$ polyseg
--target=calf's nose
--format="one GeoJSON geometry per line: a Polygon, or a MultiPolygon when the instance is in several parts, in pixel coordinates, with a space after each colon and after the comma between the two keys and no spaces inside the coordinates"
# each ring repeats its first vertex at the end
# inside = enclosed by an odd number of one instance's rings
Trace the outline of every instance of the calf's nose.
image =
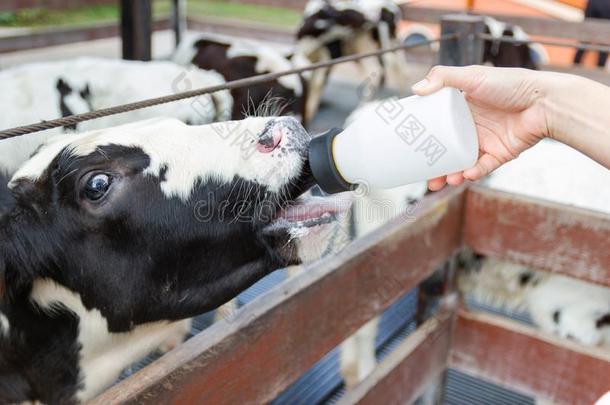
{"type": "Polygon", "coordinates": [[[271,129],[265,132],[259,139],[257,146],[257,150],[262,153],[271,153],[280,143],[286,134],[285,135],[281,125],[274,125],[271,129]]]}

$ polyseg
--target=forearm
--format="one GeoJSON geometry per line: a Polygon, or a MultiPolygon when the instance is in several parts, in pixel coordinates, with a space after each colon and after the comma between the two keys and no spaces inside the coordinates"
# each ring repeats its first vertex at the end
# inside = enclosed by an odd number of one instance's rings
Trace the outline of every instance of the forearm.
{"type": "Polygon", "coordinates": [[[572,147],[582,152],[606,167],[610,169],[610,88],[594,81],[571,75],[555,75],[552,79],[553,83],[545,96],[546,123],[548,130],[548,136],[572,147]]]}

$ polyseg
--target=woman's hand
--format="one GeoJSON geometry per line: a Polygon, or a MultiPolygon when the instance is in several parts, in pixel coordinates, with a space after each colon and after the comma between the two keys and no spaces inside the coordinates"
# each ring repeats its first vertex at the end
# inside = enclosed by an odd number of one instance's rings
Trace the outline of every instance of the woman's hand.
{"type": "Polygon", "coordinates": [[[478,133],[480,153],[479,158],[475,166],[464,171],[433,179],[428,182],[429,188],[434,191],[442,188],[446,182],[452,185],[460,185],[465,179],[476,180],[488,174],[510,160],[515,159],[520,153],[534,145],[546,136],[549,136],[545,99],[549,82],[557,78],[546,75],[555,75],[520,69],[501,69],[482,66],[454,67],[436,66],[428,74],[426,78],[412,87],[415,94],[426,95],[437,91],[443,87],[454,87],[463,91],[471,109],[478,133]]]}

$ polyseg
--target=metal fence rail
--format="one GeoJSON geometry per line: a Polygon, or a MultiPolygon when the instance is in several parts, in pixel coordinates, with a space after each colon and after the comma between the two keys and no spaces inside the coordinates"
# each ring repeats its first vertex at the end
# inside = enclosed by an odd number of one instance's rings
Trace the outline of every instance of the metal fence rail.
{"type": "Polygon", "coordinates": [[[538,44],[562,47],[567,47],[577,49],[593,51],[610,52],[610,45],[589,43],[575,43],[567,41],[553,40],[548,39],[540,40],[522,40],[511,37],[502,36],[500,37],[494,37],[493,35],[481,33],[477,36],[484,40],[503,42],[515,44],[538,44]]]}

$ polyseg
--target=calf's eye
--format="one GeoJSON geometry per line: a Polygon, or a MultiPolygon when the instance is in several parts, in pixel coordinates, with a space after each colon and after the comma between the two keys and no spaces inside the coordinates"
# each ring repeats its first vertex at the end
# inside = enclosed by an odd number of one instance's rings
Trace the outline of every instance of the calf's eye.
{"type": "Polygon", "coordinates": [[[84,195],[88,200],[93,201],[97,201],[101,199],[108,191],[112,182],[111,176],[104,174],[95,174],[88,179],[85,186],[84,191],[84,195]]]}

